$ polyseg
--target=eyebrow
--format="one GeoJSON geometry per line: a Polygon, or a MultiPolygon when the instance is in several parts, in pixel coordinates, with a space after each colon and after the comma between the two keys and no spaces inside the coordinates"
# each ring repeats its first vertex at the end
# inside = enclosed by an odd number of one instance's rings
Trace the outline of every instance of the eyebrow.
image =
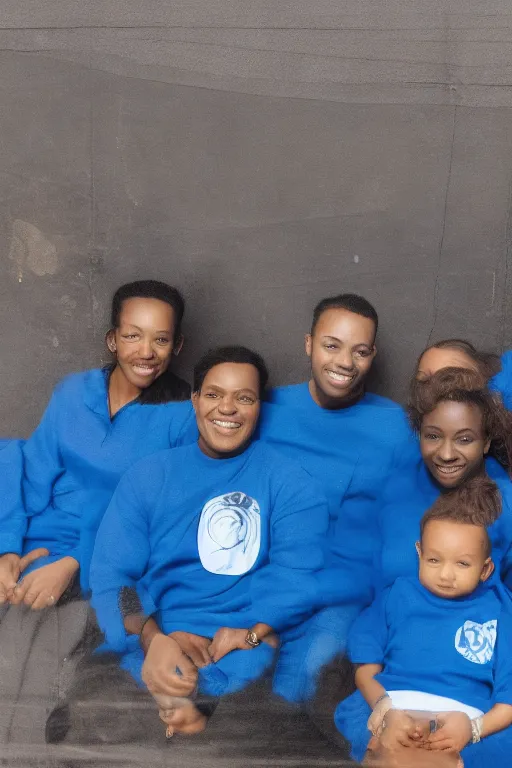
{"type": "Polygon", "coordinates": [[[233,394],[240,394],[244,392],[258,397],[258,393],[250,388],[245,387],[234,390],[227,390],[217,385],[213,384],[209,384],[204,388],[208,389],[212,389],[218,392],[223,392],[230,391],[235,393],[233,394]]]}
{"type": "MultiPolygon", "coordinates": [[[[126,323],[127,327],[131,328],[135,328],[137,330],[142,331],[143,329],[135,324],[130,323],[126,323]]],[[[170,331],[167,329],[164,329],[160,330],[156,330],[155,333],[160,334],[169,334],[170,336],[170,331]]]]}
{"type": "MultiPolygon", "coordinates": [[[[342,340],[336,337],[327,334],[322,336],[322,338],[327,340],[327,339],[338,342],[339,343],[343,343],[342,340]]],[[[371,349],[372,344],[371,346],[365,342],[359,342],[351,346],[355,347],[362,346],[363,346],[369,349],[371,349]]]]}

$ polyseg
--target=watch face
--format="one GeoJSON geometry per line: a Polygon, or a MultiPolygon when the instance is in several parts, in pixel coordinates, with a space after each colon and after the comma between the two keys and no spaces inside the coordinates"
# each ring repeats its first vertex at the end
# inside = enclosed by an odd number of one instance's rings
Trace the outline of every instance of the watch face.
{"type": "Polygon", "coordinates": [[[247,644],[252,645],[250,646],[255,646],[259,645],[260,642],[255,632],[251,631],[249,631],[247,635],[246,640],[247,644]]]}

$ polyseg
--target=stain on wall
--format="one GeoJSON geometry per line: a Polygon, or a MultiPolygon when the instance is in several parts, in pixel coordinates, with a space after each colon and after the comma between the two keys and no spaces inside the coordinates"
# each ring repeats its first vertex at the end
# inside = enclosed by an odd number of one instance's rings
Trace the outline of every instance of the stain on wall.
{"type": "Polygon", "coordinates": [[[104,363],[109,297],[120,282],[148,276],[168,280],[183,289],[188,302],[181,372],[187,376],[196,357],[212,344],[241,342],[254,346],[267,356],[276,383],[298,381],[308,373],[302,344],[315,301],[336,291],[358,291],[374,301],[380,314],[379,358],[374,385],[379,391],[400,399],[416,356],[427,341],[458,334],[494,351],[511,346],[510,193],[512,173],[512,12],[507,0],[465,0],[301,2],[190,0],[186,2],[67,0],[54,4],[6,0],[0,20],[0,340],[2,401],[0,435],[27,434],[35,426],[54,384],[64,373],[104,363]]]}

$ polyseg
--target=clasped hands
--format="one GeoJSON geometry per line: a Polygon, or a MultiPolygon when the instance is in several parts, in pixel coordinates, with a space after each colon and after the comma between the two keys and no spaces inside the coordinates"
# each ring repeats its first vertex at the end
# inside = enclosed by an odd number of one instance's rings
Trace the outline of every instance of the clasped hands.
{"type": "Polygon", "coordinates": [[[438,714],[436,718],[437,728],[435,732],[431,733],[426,731],[425,727],[405,711],[390,709],[385,716],[385,726],[379,736],[379,741],[383,748],[391,750],[399,746],[420,748],[433,751],[443,751],[460,753],[465,746],[472,741],[472,733],[470,717],[461,712],[449,712],[438,714]]]}
{"type": "Polygon", "coordinates": [[[8,603],[14,605],[24,604],[34,610],[40,610],[56,604],[71,582],[79,567],[79,563],[73,557],[65,556],[54,562],[40,567],[23,576],[26,569],[38,559],[49,555],[49,551],[45,548],[36,548],[22,557],[14,553],[10,553],[0,556],[0,604],[8,603]]]}

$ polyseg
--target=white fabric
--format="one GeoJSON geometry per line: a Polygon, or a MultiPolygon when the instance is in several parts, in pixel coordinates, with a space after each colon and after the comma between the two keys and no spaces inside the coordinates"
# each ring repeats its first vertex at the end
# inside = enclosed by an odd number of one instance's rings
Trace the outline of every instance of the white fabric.
{"type": "Polygon", "coordinates": [[[478,709],[449,698],[428,693],[406,690],[399,691],[387,691],[390,697],[394,708],[404,710],[412,710],[436,713],[452,711],[463,712],[471,719],[485,714],[478,709]]]}
{"type": "Polygon", "coordinates": [[[213,573],[234,576],[243,574],[249,571],[255,563],[260,550],[261,530],[260,508],[257,501],[242,492],[231,492],[214,498],[207,502],[203,508],[198,528],[198,549],[201,562],[206,570],[213,573]]]}

